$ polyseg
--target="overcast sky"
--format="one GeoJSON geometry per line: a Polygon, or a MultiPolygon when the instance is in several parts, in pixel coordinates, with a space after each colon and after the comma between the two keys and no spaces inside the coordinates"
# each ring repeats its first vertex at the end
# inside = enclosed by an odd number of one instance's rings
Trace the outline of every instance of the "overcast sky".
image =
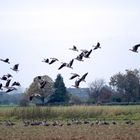
{"type": "Polygon", "coordinates": [[[129,51],[134,45],[140,43],[140,1],[136,0],[0,0],[0,58],[9,58],[11,63],[10,65],[0,62],[0,76],[7,73],[13,74],[15,81],[19,81],[24,88],[28,87],[32,82],[34,77],[40,75],[49,75],[54,81],[58,73],[62,74],[65,83],[67,87],[71,87],[74,83],[75,80],[71,81],[69,79],[71,72],[82,74],[89,72],[89,73],[86,79],[87,82],[81,84],[82,88],[88,86],[88,84],[96,79],[105,79],[107,83],[111,76],[119,72],[125,72],[125,69],[129,69],[140,68],[140,55],[129,51]],[[63,68],[62,70],[58,70],[58,68],[62,62],[69,62],[71,59],[76,57],[80,52],[74,52],[68,49],[75,45],[79,49],[85,49],[89,50],[98,42],[100,42],[102,48],[92,52],[90,59],[84,59],[84,62],[79,62],[75,59],[73,66],[73,70],[68,68],[63,68]],[[44,58],[49,58],[54,57],[59,58],[59,62],[54,63],[52,66],[41,62],[44,58]],[[16,63],[20,64],[18,73],[13,72],[10,68],[16,63]]]}

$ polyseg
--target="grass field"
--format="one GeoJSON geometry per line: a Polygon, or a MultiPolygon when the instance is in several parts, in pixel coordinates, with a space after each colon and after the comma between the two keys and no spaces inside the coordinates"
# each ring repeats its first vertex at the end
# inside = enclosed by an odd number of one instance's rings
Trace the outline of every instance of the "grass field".
{"type": "Polygon", "coordinates": [[[51,107],[0,107],[0,140],[140,140],[140,105],[135,105],[133,106],[71,106],[65,107],[67,106],[51,107]],[[24,126],[23,122],[21,122],[25,119],[30,120],[47,120],[51,123],[56,120],[64,124],[61,126],[52,126],[54,125],[44,126],[40,125],[36,126],[24,126]],[[69,126],[67,125],[67,121],[75,118],[82,121],[87,120],[91,121],[89,124],[73,124],[69,126]],[[95,121],[100,119],[102,120],[105,119],[110,125],[100,125],[96,124],[95,121]],[[5,120],[9,120],[13,121],[16,125],[11,126],[7,126],[4,124],[5,120]],[[132,120],[135,124],[126,124],[124,120],[132,120]],[[112,120],[114,120],[118,123],[115,125],[111,124],[112,120]],[[91,125],[91,122],[95,124],[91,125]]]}
{"type": "Polygon", "coordinates": [[[7,119],[13,119],[17,120],[28,119],[69,119],[73,118],[88,119],[96,119],[100,118],[113,119],[120,120],[127,119],[136,120],[140,120],[140,105],[132,105],[130,106],[67,106],[49,107],[7,107],[9,106],[4,107],[0,107],[0,120],[7,119]]]}

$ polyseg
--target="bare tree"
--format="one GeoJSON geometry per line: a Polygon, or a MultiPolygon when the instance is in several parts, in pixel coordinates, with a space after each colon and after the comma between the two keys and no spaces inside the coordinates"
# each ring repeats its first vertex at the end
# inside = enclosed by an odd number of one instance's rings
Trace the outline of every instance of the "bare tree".
{"type": "Polygon", "coordinates": [[[95,102],[100,102],[100,94],[102,89],[105,85],[105,83],[104,79],[96,79],[96,80],[90,83],[89,86],[90,91],[89,94],[90,98],[94,98],[95,102]]]}

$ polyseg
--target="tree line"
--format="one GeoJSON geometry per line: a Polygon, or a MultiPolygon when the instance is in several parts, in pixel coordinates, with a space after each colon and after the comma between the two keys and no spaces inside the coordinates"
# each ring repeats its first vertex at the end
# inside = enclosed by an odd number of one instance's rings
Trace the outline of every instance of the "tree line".
{"type": "Polygon", "coordinates": [[[89,98],[85,100],[81,99],[73,94],[72,94],[68,92],[62,77],[61,74],[58,74],[54,82],[53,81],[50,77],[46,75],[42,77],[47,81],[46,87],[44,89],[40,89],[38,86],[38,79],[36,76],[33,80],[33,81],[27,90],[23,94],[13,95],[8,94],[0,93],[0,104],[11,104],[9,103],[18,104],[24,106],[28,105],[30,103],[39,104],[37,105],[64,104],[72,104],[70,103],[76,104],[80,104],[84,103],[88,104],[92,104],[113,103],[125,103],[132,102],[132,103],[136,102],[136,103],[140,102],[140,70],[137,69],[131,70],[126,69],[124,73],[119,72],[112,76],[111,76],[109,81],[106,85],[104,79],[97,79],[92,82],[88,85],[89,93],[89,98]],[[29,97],[34,93],[36,93],[42,95],[39,97],[35,98],[31,101],[29,101],[29,97]]]}

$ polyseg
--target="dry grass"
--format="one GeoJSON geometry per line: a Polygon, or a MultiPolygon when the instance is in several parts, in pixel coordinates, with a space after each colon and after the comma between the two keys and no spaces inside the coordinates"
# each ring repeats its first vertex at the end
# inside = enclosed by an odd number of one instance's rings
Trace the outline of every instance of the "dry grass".
{"type": "Polygon", "coordinates": [[[0,140],[140,140],[140,123],[136,123],[133,125],[120,124],[116,125],[112,125],[102,126],[94,125],[92,126],[83,124],[81,125],[75,125],[67,126],[65,125],[61,127],[57,126],[29,126],[25,127],[22,123],[18,123],[17,125],[13,126],[7,126],[1,125],[0,128],[0,140]]]}
{"type": "Polygon", "coordinates": [[[128,106],[87,106],[81,105],[83,106],[67,106],[49,107],[0,107],[0,119],[12,119],[10,118],[19,119],[57,119],[55,118],[63,119],[78,118],[82,119],[91,118],[97,119],[96,118],[118,119],[117,120],[125,119],[140,120],[140,105],[128,106]]]}

